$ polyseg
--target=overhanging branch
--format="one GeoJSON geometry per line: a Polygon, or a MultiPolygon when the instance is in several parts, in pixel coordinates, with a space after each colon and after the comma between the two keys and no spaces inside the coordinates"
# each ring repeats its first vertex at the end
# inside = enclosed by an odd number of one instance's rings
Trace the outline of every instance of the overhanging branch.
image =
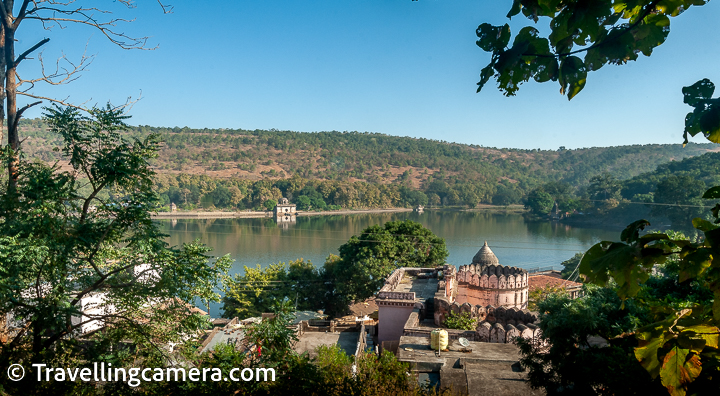
{"type": "Polygon", "coordinates": [[[50,39],[49,38],[45,38],[39,42],[32,47],[21,54],[14,62],[14,67],[17,67],[21,61],[23,61],[28,55],[36,50],[43,45],[50,41],[50,39]]]}

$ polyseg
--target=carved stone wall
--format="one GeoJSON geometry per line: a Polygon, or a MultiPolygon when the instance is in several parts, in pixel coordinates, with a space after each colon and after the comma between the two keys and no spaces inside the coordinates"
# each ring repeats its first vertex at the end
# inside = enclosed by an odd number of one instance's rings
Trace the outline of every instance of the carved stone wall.
{"type": "Polygon", "coordinates": [[[456,275],[457,289],[457,296],[456,301],[461,304],[466,303],[485,306],[489,305],[522,308],[526,308],[528,299],[528,272],[516,267],[510,267],[499,265],[488,265],[472,264],[460,267],[456,275]]]}
{"type": "Polygon", "coordinates": [[[485,306],[466,303],[460,304],[457,302],[450,303],[447,299],[435,297],[434,302],[434,323],[440,327],[451,312],[458,314],[466,312],[479,321],[487,321],[491,323],[499,323],[503,325],[509,324],[514,325],[524,324],[525,325],[535,323],[538,321],[537,313],[524,309],[519,309],[515,307],[508,308],[503,306],[497,307],[490,305],[485,306]]]}

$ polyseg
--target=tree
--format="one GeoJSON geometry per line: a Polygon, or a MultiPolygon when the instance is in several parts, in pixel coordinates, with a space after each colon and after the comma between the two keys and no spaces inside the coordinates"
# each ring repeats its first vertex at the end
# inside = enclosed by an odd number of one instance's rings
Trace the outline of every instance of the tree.
{"type": "Polygon", "coordinates": [[[605,172],[590,179],[590,184],[588,187],[587,192],[590,199],[596,201],[596,205],[599,206],[598,201],[617,200],[621,197],[620,192],[622,187],[619,181],[612,175],[609,173],[605,172]]]}
{"type": "Polygon", "coordinates": [[[706,184],[702,181],[687,175],[671,175],[658,183],[653,198],[655,203],[672,204],[670,205],[654,206],[650,213],[655,216],[666,216],[671,222],[671,226],[676,229],[680,229],[687,228],[691,223],[693,218],[704,215],[701,207],[703,204],[702,195],[706,189],[706,184]]]}
{"type": "Polygon", "coordinates": [[[538,309],[539,303],[547,299],[552,295],[563,295],[567,294],[566,289],[561,286],[546,285],[545,287],[540,288],[536,288],[529,293],[528,300],[528,309],[532,311],[537,311],[538,309]]]}
{"type": "Polygon", "coordinates": [[[552,209],[554,202],[552,196],[540,188],[531,191],[528,195],[525,207],[529,209],[534,215],[541,216],[547,215],[552,209]]]}
{"type": "Polygon", "coordinates": [[[443,323],[444,326],[451,329],[455,329],[472,331],[476,330],[477,326],[477,319],[471,317],[470,313],[466,312],[458,313],[450,312],[447,318],[443,323]]]}
{"type": "Polygon", "coordinates": [[[499,89],[507,96],[514,96],[521,84],[532,79],[538,82],[557,81],[560,85],[561,93],[571,99],[585,87],[588,71],[595,71],[607,64],[623,64],[637,59],[640,53],[649,57],[654,48],[662,44],[670,32],[670,17],[675,17],[692,6],[705,5],[707,0],[595,0],[591,1],[571,0],[560,1],[515,0],[506,17],[511,18],[521,13],[536,23],[543,17],[549,18],[550,33],[547,38],[541,36],[539,30],[531,26],[526,26],[519,31],[510,46],[511,32],[509,25],[497,26],[484,23],[477,28],[477,45],[485,51],[492,53],[491,62],[482,69],[478,93],[493,76],[497,80],[499,89]],[[584,53],[584,59],[578,57],[584,53]]]}
{"type": "Polygon", "coordinates": [[[492,197],[492,203],[495,205],[507,205],[519,203],[522,197],[522,193],[515,188],[506,186],[502,184],[498,184],[495,195],[492,197]]]}
{"type": "Polygon", "coordinates": [[[582,253],[576,253],[574,256],[567,260],[562,262],[563,269],[561,272],[561,277],[564,279],[569,279],[573,280],[577,279],[579,274],[577,270],[581,260],[584,254],[582,253]]]}
{"type": "MultiPolygon", "coordinates": [[[[91,59],[84,56],[78,61],[72,62],[62,58],[69,66],[59,67],[53,72],[46,73],[43,64],[41,75],[35,78],[23,79],[18,75],[18,67],[31,55],[51,40],[46,38],[25,49],[20,55],[16,55],[15,46],[18,38],[16,34],[23,21],[34,21],[45,30],[55,27],[64,28],[72,24],[88,26],[97,30],[114,44],[124,49],[132,49],[145,48],[148,37],[132,37],[115,29],[118,23],[127,21],[121,18],[112,18],[110,10],[98,8],[96,4],[84,6],[72,1],[42,0],[1,0],[0,5],[0,82],[0,130],[6,126],[8,134],[8,188],[10,193],[15,189],[19,170],[19,152],[21,143],[18,131],[18,121],[27,109],[38,104],[43,100],[69,105],[67,102],[33,93],[33,88],[42,83],[56,85],[69,82],[77,78],[77,74],[85,69],[91,59]],[[18,94],[37,100],[18,109],[18,94]]],[[[115,2],[129,8],[133,7],[132,0],[122,0],[115,2]]],[[[171,10],[158,1],[165,12],[171,10]]],[[[42,62],[42,55],[37,57],[42,62]]]]}
{"type": "Polygon", "coordinates": [[[265,208],[269,211],[271,211],[276,207],[278,202],[276,200],[270,199],[268,200],[266,200],[263,204],[265,208]]]}
{"type": "MultiPolygon", "coordinates": [[[[65,364],[76,358],[78,363],[116,359],[116,363],[129,364],[146,354],[164,354],[157,344],[182,341],[208,324],[197,315],[191,315],[188,308],[197,301],[220,301],[213,288],[231,265],[230,257],[222,257],[211,263],[206,253],[210,250],[197,242],[170,249],[150,215],[159,201],[153,187],[154,174],[149,162],[158,149],[157,135],[152,134],[141,140],[123,139],[124,119],[117,110],[91,110],[88,117],[71,108],[49,108],[47,115],[51,130],[62,138],[61,152],[69,159],[72,171],[19,157],[16,192],[21,200],[4,193],[0,198],[0,314],[4,319],[8,314],[16,325],[0,342],[0,366],[7,367],[9,362],[28,361],[54,361],[65,364]],[[116,345],[129,341],[136,347],[136,354],[111,353],[110,345],[116,345]],[[78,342],[79,335],[90,342],[84,345],[78,342]]],[[[2,378],[4,390],[22,389],[43,386],[35,381],[8,383],[2,378]]]]}
{"type": "Polygon", "coordinates": [[[635,330],[638,322],[645,313],[633,304],[626,304],[625,309],[621,308],[622,302],[613,290],[596,287],[586,287],[584,297],[574,300],[564,295],[552,294],[537,304],[540,315],[539,325],[548,344],[537,343],[522,339],[518,340],[522,356],[520,362],[528,371],[528,378],[533,388],[544,388],[548,395],[635,395],[656,394],[663,389],[637,362],[632,355],[632,345],[620,337],[623,333],[635,330]],[[605,339],[610,341],[604,347],[605,339]]]}
{"type": "Polygon", "coordinates": [[[225,282],[225,297],[223,297],[223,316],[230,318],[237,316],[244,319],[253,316],[259,316],[263,313],[270,312],[275,302],[286,299],[292,301],[295,308],[299,310],[317,310],[326,308],[325,278],[323,270],[315,267],[311,262],[298,259],[287,264],[282,262],[262,268],[258,265],[255,269],[245,266],[243,275],[238,274],[225,282]]]}
{"type": "MultiPolygon", "coordinates": [[[[679,267],[677,283],[697,282],[714,294],[712,306],[689,299],[678,305],[666,301],[646,303],[652,322],[631,333],[621,335],[618,341],[637,342],[634,352],[635,358],[655,382],[660,381],[671,395],[684,395],[688,392],[705,392],[718,389],[717,379],[720,363],[718,356],[718,338],[720,334],[720,257],[720,227],[720,203],[711,210],[716,223],[699,218],[692,219],[692,225],[705,236],[694,243],[685,239],[673,239],[665,234],[639,234],[650,222],[639,220],[629,225],[621,235],[621,242],[603,241],[593,246],[582,259],[579,270],[588,282],[603,286],[617,284],[616,293],[624,301],[623,306],[638,295],[649,280],[652,268],[666,262],[668,257],[677,257],[679,267]]],[[[570,100],[583,89],[589,71],[597,70],[606,64],[623,64],[638,57],[641,52],[648,57],[654,48],[663,43],[669,33],[670,17],[677,16],[690,7],[707,4],[707,0],[621,0],[565,1],[515,0],[507,17],[522,13],[537,23],[540,17],[550,17],[550,34],[546,39],[531,25],[518,31],[512,46],[508,48],[511,36],[509,25],[495,26],[486,23],[477,27],[478,45],[484,50],[493,53],[490,64],[482,69],[478,92],[494,75],[501,91],[510,96],[515,94],[520,84],[532,78],[539,82],[558,81],[563,92],[570,100]],[[575,56],[585,52],[585,59],[575,56]]],[[[720,98],[713,98],[715,87],[710,80],[704,79],[682,89],[685,103],[694,108],[685,118],[684,145],[689,137],[702,133],[709,141],[720,143],[720,98]]],[[[563,368],[564,362],[544,362],[534,366],[554,376],[563,368]]],[[[706,191],[701,198],[720,199],[720,185],[706,191]]],[[[547,390],[557,390],[561,383],[547,390]]],[[[586,390],[602,388],[592,386],[586,390]]],[[[524,362],[530,367],[534,362],[524,362]]]]}
{"type": "Polygon", "coordinates": [[[307,196],[304,195],[297,198],[297,209],[302,210],[310,210],[312,206],[311,203],[311,199],[307,196]]]}
{"type": "Polygon", "coordinates": [[[366,299],[375,294],[383,284],[386,278],[396,269],[402,267],[434,267],[444,264],[448,254],[444,239],[437,236],[417,222],[408,220],[402,221],[387,222],[382,226],[377,225],[366,228],[360,235],[351,237],[348,242],[340,246],[339,251],[340,262],[335,265],[332,273],[328,275],[334,282],[337,294],[343,296],[349,301],[366,299]]]}
{"type": "Polygon", "coordinates": [[[258,353],[262,361],[268,365],[275,365],[279,362],[285,361],[287,355],[293,353],[292,347],[299,340],[292,324],[295,317],[291,301],[287,300],[279,300],[274,302],[273,310],[274,316],[253,325],[249,328],[246,336],[247,340],[261,348],[258,353]]]}
{"type": "MultiPolygon", "coordinates": [[[[649,224],[646,220],[639,220],[628,226],[621,234],[621,242],[603,241],[595,245],[585,254],[579,269],[588,282],[607,287],[612,281],[617,284],[616,293],[625,302],[636,300],[645,305],[650,319],[634,332],[623,337],[637,342],[634,352],[635,357],[654,379],[659,379],[672,395],[698,392],[702,389],[717,389],[720,370],[720,360],[718,356],[718,342],[720,335],[720,267],[712,255],[719,250],[718,226],[700,218],[694,218],[693,225],[704,234],[704,239],[695,244],[686,239],[672,239],[668,234],[652,233],[640,236],[640,232],[649,224]],[[671,274],[671,284],[685,288],[681,301],[674,301],[665,294],[659,296],[643,291],[648,289],[651,269],[668,262],[676,268],[671,274]],[[693,289],[686,287],[695,283],[700,286],[710,298],[700,299],[692,296],[693,289]]],[[[703,194],[707,198],[719,198],[720,187],[714,187],[703,194]]],[[[717,220],[718,204],[714,211],[717,220]]]]}
{"type": "Polygon", "coordinates": [[[231,191],[227,188],[223,186],[218,186],[210,195],[215,206],[223,208],[230,206],[233,197],[231,191]]]}

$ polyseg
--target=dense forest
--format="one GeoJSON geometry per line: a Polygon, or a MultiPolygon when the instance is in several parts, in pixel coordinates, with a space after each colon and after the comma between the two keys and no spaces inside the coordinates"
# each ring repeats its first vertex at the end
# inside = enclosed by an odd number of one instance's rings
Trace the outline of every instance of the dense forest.
{"type": "MultiPolygon", "coordinates": [[[[669,167],[681,160],[720,149],[717,144],[661,145],[641,145],[599,148],[540,150],[502,149],[372,133],[348,132],[325,132],[309,133],[269,130],[162,128],[145,126],[132,127],[128,137],[140,137],[159,132],[164,143],[153,165],[159,174],[157,182],[164,206],[174,202],[184,209],[260,209],[272,206],[278,198],[285,196],[296,202],[301,210],[319,210],[344,208],[403,207],[417,205],[473,207],[481,203],[502,205],[526,203],[531,193],[554,185],[576,200],[587,196],[587,189],[594,177],[605,173],[615,180],[624,180],[622,196],[628,200],[647,199],[656,186],[646,176],[660,166],[669,167]]],[[[58,144],[42,119],[21,120],[21,128],[27,139],[22,145],[26,156],[48,162],[62,161],[61,154],[51,149],[58,144]]]]}
{"type": "Polygon", "coordinates": [[[572,212],[569,217],[571,221],[601,221],[605,224],[622,225],[641,218],[646,218],[678,230],[691,231],[692,218],[699,217],[707,218],[715,201],[700,198],[707,189],[720,183],[720,153],[712,152],[678,161],[661,164],[654,170],[623,180],[610,173],[605,172],[592,177],[586,186],[579,188],[560,182],[549,182],[530,190],[525,204],[535,216],[544,216],[549,214],[557,201],[560,212],[567,213],[572,212]]]}

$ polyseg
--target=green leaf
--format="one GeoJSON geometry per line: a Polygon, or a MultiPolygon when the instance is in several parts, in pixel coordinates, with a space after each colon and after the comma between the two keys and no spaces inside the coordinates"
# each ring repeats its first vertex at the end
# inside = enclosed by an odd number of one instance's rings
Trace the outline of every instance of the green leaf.
{"type": "MultiPolygon", "coordinates": [[[[670,242],[669,238],[666,234],[656,233],[650,233],[652,234],[647,234],[637,239],[637,245],[644,247],[650,243],[656,241],[665,241],[670,242]]],[[[658,246],[656,244],[652,246],[658,246]]]]}
{"type": "Polygon", "coordinates": [[[522,6],[522,0],[514,0],[512,6],[510,10],[506,16],[507,18],[511,18],[516,15],[520,13],[522,6]]]}
{"type": "Polygon", "coordinates": [[[666,387],[671,395],[684,396],[686,393],[686,386],[693,381],[699,376],[702,369],[700,360],[698,355],[692,353],[687,349],[681,348],[678,346],[673,346],[663,359],[663,364],[660,371],[662,385],[666,387]]]}
{"type": "Polygon", "coordinates": [[[702,115],[699,121],[700,126],[707,139],[715,143],[720,143],[720,106],[714,105],[706,109],[702,115]]]}
{"type": "Polygon", "coordinates": [[[706,191],[701,198],[706,199],[720,199],[720,186],[714,186],[706,191]]]}
{"type": "Polygon", "coordinates": [[[645,229],[646,225],[647,226],[651,224],[645,219],[641,219],[634,222],[627,226],[621,233],[621,238],[620,236],[621,241],[628,243],[632,243],[636,242],[639,238],[639,232],[645,229]]]}
{"type": "Polygon", "coordinates": [[[709,250],[710,249],[699,249],[686,255],[680,262],[679,282],[684,282],[689,279],[694,279],[704,272],[711,265],[713,257],[709,250]]]}
{"type": "Polygon", "coordinates": [[[660,373],[661,365],[658,356],[659,349],[664,345],[665,341],[664,337],[654,337],[646,332],[644,338],[640,338],[644,335],[640,334],[638,336],[638,345],[640,345],[633,350],[636,358],[650,375],[655,379],[660,373]]]}
{"type": "Polygon", "coordinates": [[[641,52],[646,56],[650,56],[654,48],[660,45],[665,41],[670,30],[670,20],[666,15],[658,14],[651,14],[645,18],[644,23],[638,26],[633,32],[633,36],[635,41],[634,45],[637,51],[641,52]]]}
{"type": "Polygon", "coordinates": [[[557,59],[553,57],[549,58],[545,57],[546,58],[538,58],[537,60],[538,72],[534,76],[535,82],[544,82],[552,80],[554,81],[558,79],[559,65],[557,59]]]}
{"type": "Polygon", "coordinates": [[[682,90],[684,97],[684,103],[694,107],[703,102],[704,100],[711,99],[715,89],[714,85],[709,79],[705,78],[688,87],[684,87],[682,90]]]}
{"type": "Polygon", "coordinates": [[[708,230],[704,232],[705,236],[705,243],[710,245],[711,247],[716,249],[720,247],[720,228],[713,228],[715,229],[708,230]]]}
{"type": "Polygon", "coordinates": [[[593,71],[598,70],[607,63],[608,59],[603,53],[602,47],[594,47],[589,49],[586,53],[585,57],[584,62],[588,71],[593,71]]]}
{"type": "MultiPolygon", "coordinates": [[[[718,348],[718,344],[720,335],[720,329],[719,327],[706,324],[700,324],[696,325],[683,328],[681,335],[684,335],[690,338],[703,340],[703,346],[714,348],[718,348]]],[[[703,350],[702,346],[700,349],[694,350],[695,353],[699,353],[703,350]]]]}
{"type": "Polygon", "coordinates": [[[598,268],[595,264],[595,262],[605,256],[606,252],[606,246],[607,246],[613,243],[608,241],[603,241],[591,247],[584,255],[579,266],[579,272],[586,277],[586,281],[597,284],[601,286],[605,286],[609,279],[606,268],[598,268]]]}
{"type": "Polygon", "coordinates": [[[579,58],[575,56],[569,56],[562,60],[560,67],[559,79],[561,86],[561,94],[566,94],[569,100],[576,96],[585,86],[587,75],[587,70],[583,61],[579,58]]]}
{"type": "Polygon", "coordinates": [[[476,34],[479,39],[475,43],[486,52],[493,52],[502,50],[508,45],[511,35],[510,28],[508,24],[501,26],[494,26],[487,23],[483,23],[476,29],[476,34]]]}
{"type": "Polygon", "coordinates": [[[482,69],[480,82],[477,83],[478,87],[477,92],[480,92],[481,90],[488,81],[494,75],[495,71],[492,64],[489,65],[482,69]]]}
{"type": "Polygon", "coordinates": [[[706,232],[707,232],[715,229],[719,227],[708,221],[701,218],[694,218],[692,221],[693,227],[701,231],[706,232]]]}

